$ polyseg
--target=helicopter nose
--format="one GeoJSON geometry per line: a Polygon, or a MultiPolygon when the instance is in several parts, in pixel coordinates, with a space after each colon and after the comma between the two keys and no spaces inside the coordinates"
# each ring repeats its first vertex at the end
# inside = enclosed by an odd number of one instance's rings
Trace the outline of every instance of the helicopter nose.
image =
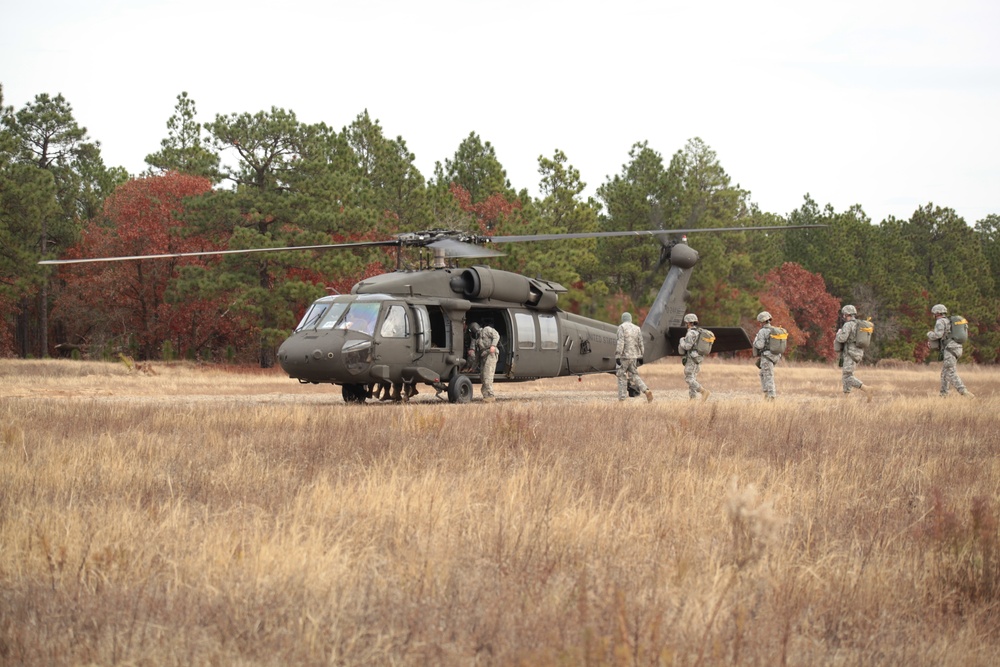
{"type": "Polygon", "coordinates": [[[282,343],[278,351],[278,361],[281,367],[291,378],[315,382],[332,380],[337,374],[337,367],[342,365],[339,361],[339,351],[343,344],[343,340],[334,341],[327,337],[294,335],[282,343]]]}
{"type": "Polygon", "coordinates": [[[289,377],[310,382],[363,382],[372,362],[372,343],[370,339],[340,331],[318,336],[314,334],[294,334],[278,348],[278,361],[289,377]]]}

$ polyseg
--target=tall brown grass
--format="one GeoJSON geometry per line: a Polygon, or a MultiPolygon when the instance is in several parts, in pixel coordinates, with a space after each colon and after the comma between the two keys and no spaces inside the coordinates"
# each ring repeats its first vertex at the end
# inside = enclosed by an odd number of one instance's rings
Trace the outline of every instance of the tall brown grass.
{"type": "Polygon", "coordinates": [[[715,393],[707,403],[687,401],[679,364],[662,362],[641,368],[657,399],[617,403],[613,376],[497,385],[497,404],[450,405],[424,390],[410,405],[345,405],[336,386],[300,386],[277,372],[235,373],[180,364],[139,369],[125,364],[1,361],[0,370],[0,661],[4,664],[687,665],[989,665],[1000,655],[1000,467],[997,411],[1000,369],[960,367],[977,400],[937,398],[938,367],[863,368],[858,375],[879,390],[872,401],[840,395],[838,369],[816,365],[778,366],[779,401],[761,401],[755,367],[741,362],[707,362],[701,378],[715,393]]]}

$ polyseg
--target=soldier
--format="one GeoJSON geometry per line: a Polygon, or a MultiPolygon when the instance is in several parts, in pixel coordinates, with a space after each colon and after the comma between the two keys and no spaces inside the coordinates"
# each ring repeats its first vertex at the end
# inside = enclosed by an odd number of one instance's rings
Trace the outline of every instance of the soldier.
{"type": "Polygon", "coordinates": [[[701,330],[698,326],[698,319],[696,314],[690,313],[684,316],[683,320],[688,330],[686,334],[679,342],[678,351],[683,357],[684,367],[684,377],[689,389],[689,399],[695,399],[700,393],[702,400],[707,400],[711,393],[708,389],[703,387],[696,378],[700,370],[700,365],[704,357],[696,349],[701,330]]]}
{"type": "Polygon", "coordinates": [[[499,354],[497,347],[500,341],[500,335],[494,328],[488,325],[484,327],[474,321],[469,327],[481,365],[481,392],[484,402],[495,402],[495,395],[493,389],[493,381],[499,354]]]}
{"type": "Polygon", "coordinates": [[[943,398],[948,395],[949,385],[954,386],[960,395],[974,398],[972,392],[968,391],[957,372],[957,361],[963,353],[963,346],[951,337],[952,324],[946,307],[942,304],[936,304],[931,309],[931,313],[936,316],[936,320],[934,330],[927,332],[928,344],[933,348],[939,349],[943,363],[941,375],[941,383],[940,394],[943,398]]]}
{"type": "MultiPolygon", "coordinates": [[[[859,322],[856,320],[857,311],[854,305],[845,305],[841,312],[845,320],[843,325],[835,335],[835,348],[840,354],[842,373],[842,385],[845,396],[850,394],[854,388],[867,392],[865,385],[854,376],[856,365],[862,361],[864,351],[856,345],[859,322]]],[[[870,401],[871,393],[866,393],[866,399],[870,401]]]]}
{"type": "Polygon", "coordinates": [[[781,359],[781,355],[772,353],[769,348],[772,318],[769,312],[763,311],[756,316],[761,328],[757,334],[753,343],[753,355],[758,358],[759,375],[763,392],[766,400],[774,400],[776,396],[776,391],[774,379],[774,366],[781,359]]]}
{"type": "Polygon", "coordinates": [[[616,372],[618,383],[618,399],[623,402],[627,396],[627,389],[630,384],[646,396],[648,402],[652,402],[653,394],[639,375],[637,369],[637,361],[644,355],[644,343],[641,329],[632,322],[631,313],[624,312],[621,317],[621,323],[617,331],[616,358],[616,372]]]}

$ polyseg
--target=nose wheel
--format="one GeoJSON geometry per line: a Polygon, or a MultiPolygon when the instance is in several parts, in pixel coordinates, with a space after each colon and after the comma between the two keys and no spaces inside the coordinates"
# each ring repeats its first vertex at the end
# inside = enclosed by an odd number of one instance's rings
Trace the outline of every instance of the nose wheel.
{"type": "Polygon", "coordinates": [[[468,376],[457,374],[448,385],[448,396],[449,402],[463,404],[471,402],[473,395],[473,385],[468,376]]]}
{"type": "Polygon", "coordinates": [[[342,387],[342,396],[345,402],[349,403],[364,404],[368,396],[368,391],[366,385],[362,384],[344,384],[342,387]]]}

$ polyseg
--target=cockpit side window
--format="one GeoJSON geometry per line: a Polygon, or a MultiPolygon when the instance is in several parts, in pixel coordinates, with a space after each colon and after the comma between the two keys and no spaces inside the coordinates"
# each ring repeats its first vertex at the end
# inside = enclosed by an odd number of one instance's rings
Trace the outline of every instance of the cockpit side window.
{"type": "Polygon", "coordinates": [[[405,307],[398,305],[391,305],[388,309],[380,331],[381,336],[387,338],[401,338],[408,337],[410,332],[408,319],[405,307]]]}

